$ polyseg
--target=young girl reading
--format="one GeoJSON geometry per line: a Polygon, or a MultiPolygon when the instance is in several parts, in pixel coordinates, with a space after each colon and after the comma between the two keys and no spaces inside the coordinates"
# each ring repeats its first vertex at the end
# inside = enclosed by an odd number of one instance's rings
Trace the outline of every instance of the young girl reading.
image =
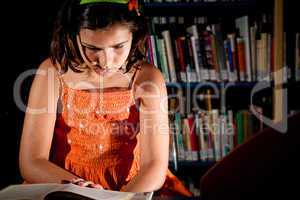
{"type": "Polygon", "coordinates": [[[168,158],[169,136],[167,94],[164,79],[160,71],[154,66],[145,62],[146,52],[147,23],[139,11],[136,2],[128,2],[124,0],[67,0],[59,13],[54,29],[50,52],[50,58],[45,60],[40,66],[31,87],[23,128],[20,150],[20,170],[25,182],[32,183],[55,182],[71,182],[78,185],[113,190],[137,192],[145,192],[156,191],[161,194],[168,194],[191,196],[191,194],[184,186],[168,169],[168,158]]]}

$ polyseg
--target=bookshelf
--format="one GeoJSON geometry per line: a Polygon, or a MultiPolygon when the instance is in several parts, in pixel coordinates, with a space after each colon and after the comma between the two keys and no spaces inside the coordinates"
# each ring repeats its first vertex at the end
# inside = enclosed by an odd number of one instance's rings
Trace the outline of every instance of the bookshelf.
{"type": "Polygon", "coordinates": [[[300,44],[296,43],[296,36],[300,31],[290,21],[296,14],[296,6],[290,1],[286,1],[280,5],[277,0],[260,1],[256,0],[224,1],[217,1],[177,2],[163,2],[151,1],[144,3],[144,13],[153,21],[149,26],[152,34],[148,42],[150,50],[148,55],[149,61],[156,65],[163,73],[166,79],[169,98],[171,136],[170,155],[170,166],[177,175],[188,178],[187,184],[191,184],[192,189],[197,188],[201,175],[215,163],[238,145],[244,142],[257,132],[267,126],[262,122],[261,115],[277,121],[282,120],[283,104],[283,93],[277,90],[278,83],[282,83],[278,88],[290,90],[287,101],[290,105],[287,111],[300,110],[295,93],[300,87],[299,82],[300,78],[296,71],[299,70],[299,48],[300,44]],[[206,123],[212,124],[220,124],[219,129],[204,131],[206,123]],[[203,142],[204,138],[200,138],[206,134],[212,134],[210,144],[203,142]],[[274,12],[283,14],[277,11],[284,7],[284,18],[274,17],[274,12]],[[258,85],[267,87],[253,94],[253,91],[258,85]],[[281,75],[273,75],[274,70],[284,69],[281,75]],[[215,67],[216,72],[211,73],[212,68],[205,71],[208,64],[215,67]],[[256,116],[252,115],[253,110],[257,110],[260,115],[256,116]],[[207,152],[202,151],[203,144],[207,152]],[[218,120],[213,123],[208,120],[218,120]],[[191,172],[196,169],[196,175],[191,172]],[[228,138],[222,134],[229,134],[228,138]],[[284,28],[285,35],[280,27],[284,28]],[[211,56],[213,61],[209,63],[211,56]],[[188,144],[180,144],[185,141],[188,144]],[[282,49],[281,53],[276,50],[282,49]],[[229,74],[223,76],[224,72],[229,74]]]}
{"type": "Polygon", "coordinates": [[[184,15],[191,15],[191,13],[197,15],[209,15],[211,10],[216,11],[219,15],[217,16],[228,16],[232,14],[231,12],[227,12],[223,9],[229,7],[231,11],[238,15],[255,11],[258,7],[261,11],[268,7],[268,1],[270,4],[270,0],[266,1],[252,0],[243,0],[241,1],[235,1],[227,2],[223,1],[207,2],[200,2],[202,1],[196,2],[144,2],[144,12],[146,16],[162,16],[179,15],[177,14],[184,15]],[[166,9],[168,10],[166,13],[166,9]]]}
{"type": "Polygon", "coordinates": [[[208,87],[213,85],[219,88],[219,87],[232,88],[230,87],[236,88],[234,87],[241,88],[252,88],[257,82],[221,82],[223,83],[218,82],[187,82],[189,83],[178,82],[174,83],[170,82],[165,85],[170,88],[173,87],[189,88],[204,87],[208,87]],[[222,85],[223,84],[223,87],[222,85]]]}

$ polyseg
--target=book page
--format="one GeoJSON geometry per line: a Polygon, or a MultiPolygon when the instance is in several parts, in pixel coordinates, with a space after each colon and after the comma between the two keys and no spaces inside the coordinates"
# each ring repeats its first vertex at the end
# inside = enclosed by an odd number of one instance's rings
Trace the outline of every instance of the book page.
{"type": "Polygon", "coordinates": [[[100,199],[119,200],[127,200],[132,199],[135,193],[123,192],[114,191],[99,189],[94,188],[82,187],[72,184],[65,184],[65,187],[60,191],[65,191],[72,192],[78,194],[95,199],[100,199]]]}
{"type": "Polygon", "coordinates": [[[0,199],[19,200],[17,199],[28,200],[39,199],[43,199],[43,195],[44,196],[52,191],[60,190],[61,186],[61,184],[57,184],[53,183],[55,184],[26,184],[16,185],[12,185],[0,191],[0,199]]]}
{"type": "Polygon", "coordinates": [[[139,199],[144,200],[150,200],[153,193],[138,193],[124,192],[114,191],[99,189],[92,188],[82,187],[72,184],[59,184],[51,183],[49,184],[29,184],[13,185],[6,188],[0,191],[0,199],[13,200],[42,200],[50,193],[59,191],[62,192],[69,192],[81,195],[90,198],[95,199],[118,200],[135,200],[139,199]]]}

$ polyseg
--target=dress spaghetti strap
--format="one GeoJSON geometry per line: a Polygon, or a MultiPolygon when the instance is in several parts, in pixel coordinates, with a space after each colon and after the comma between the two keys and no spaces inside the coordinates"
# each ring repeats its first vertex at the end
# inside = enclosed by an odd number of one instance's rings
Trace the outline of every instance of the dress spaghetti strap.
{"type": "MultiPolygon", "coordinates": [[[[133,67],[135,71],[132,73],[134,73],[131,78],[128,86],[126,90],[130,90],[134,89],[131,87],[133,87],[136,80],[137,75],[139,70],[141,69],[141,65],[139,64],[137,64],[134,66],[133,67]]],[[[57,75],[59,81],[60,89],[60,97],[62,94],[62,92],[64,88],[68,88],[72,89],[74,88],[70,88],[63,78],[63,73],[60,73],[58,70],[57,75]]],[[[74,89],[77,90],[86,90],[84,89],[74,89]]]]}
{"type": "Polygon", "coordinates": [[[58,79],[59,83],[59,95],[57,103],[57,114],[61,114],[63,110],[62,99],[63,94],[63,90],[65,86],[65,83],[62,77],[63,75],[64,74],[60,71],[55,71],[57,72],[56,75],[58,79]]]}
{"type": "Polygon", "coordinates": [[[138,72],[141,68],[141,67],[142,66],[138,65],[134,67],[135,69],[135,71],[132,77],[128,87],[128,90],[132,90],[132,88],[136,80],[136,79],[138,72]]]}

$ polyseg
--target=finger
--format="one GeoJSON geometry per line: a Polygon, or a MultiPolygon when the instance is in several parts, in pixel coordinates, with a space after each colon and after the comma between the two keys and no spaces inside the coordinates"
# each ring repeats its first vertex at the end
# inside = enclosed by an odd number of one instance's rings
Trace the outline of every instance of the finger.
{"type": "Polygon", "coordinates": [[[92,184],[91,185],[92,188],[103,189],[103,187],[99,184],[94,184],[96,183],[92,184]]]}
{"type": "Polygon", "coordinates": [[[85,182],[85,180],[81,178],[76,178],[70,181],[72,182],[70,183],[77,184],[81,182],[85,182]]]}
{"type": "Polygon", "coordinates": [[[85,187],[89,187],[87,186],[94,184],[93,182],[89,181],[85,181],[83,182],[79,182],[79,186],[85,187]]]}

